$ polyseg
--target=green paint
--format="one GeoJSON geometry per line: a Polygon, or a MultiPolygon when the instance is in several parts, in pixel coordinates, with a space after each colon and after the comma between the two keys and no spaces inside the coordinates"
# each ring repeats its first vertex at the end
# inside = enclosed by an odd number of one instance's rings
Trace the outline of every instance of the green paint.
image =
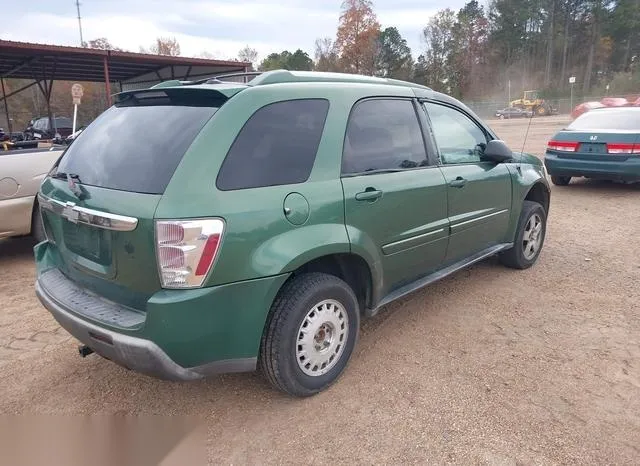
{"type": "MultiPolygon", "coordinates": [[[[221,85],[183,86],[230,97],[199,133],[182,159],[163,195],[140,194],[83,186],[87,196],[82,201],[73,195],[65,181],[47,178],[40,191],[45,195],[63,202],[70,201],[87,208],[136,217],[139,221],[137,228],[129,232],[97,231],[98,239],[64,219],[48,212],[43,213],[57,244],[41,243],[35,251],[39,273],[56,266],[69,278],[98,296],[147,313],[143,327],[123,330],[98,321],[96,325],[156,342],[176,363],[188,368],[217,360],[256,357],[266,317],[277,292],[291,274],[314,259],[334,254],[357,254],[369,266],[373,292],[368,306],[373,307],[397,288],[498,243],[512,242],[523,200],[533,185],[539,183],[549,190],[539,160],[525,154],[504,165],[487,162],[443,166],[433,165],[399,172],[340,178],[340,171],[346,124],[353,105],[361,99],[378,96],[439,101],[457,106],[475,118],[467,108],[451,98],[408,83],[379,82],[371,78],[322,76],[283,74],[279,82],[275,74],[265,75],[250,85],[221,85]],[[216,187],[216,176],[226,154],[248,118],[261,107],[281,100],[324,98],[331,103],[311,177],[304,183],[221,192],[216,187]],[[199,290],[165,290],[160,287],[155,252],[154,219],[221,217],[227,226],[213,271],[199,290]],[[384,193],[379,199],[357,201],[356,194],[374,188],[384,193]],[[463,189],[451,188],[448,183],[460,176],[470,181],[463,189]],[[100,253],[93,255],[81,251],[100,241],[100,253]],[[292,208],[292,219],[287,219],[284,207],[292,208]]],[[[428,128],[423,128],[428,147],[434,147],[428,128]]],[[[491,137],[496,137],[489,128],[484,128],[491,137]]]]}

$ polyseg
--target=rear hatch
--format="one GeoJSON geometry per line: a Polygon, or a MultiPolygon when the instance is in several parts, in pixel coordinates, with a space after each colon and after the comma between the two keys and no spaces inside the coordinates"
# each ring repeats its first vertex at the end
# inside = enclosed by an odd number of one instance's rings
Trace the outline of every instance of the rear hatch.
{"type": "Polygon", "coordinates": [[[227,98],[211,89],[171,88],[159,90],[137,91],[119,95],[119,101],[88,126],[67,150],[41,187],[40,196],[45,227],[49,241],[58,252],[59,268],[68,278],[110,300],[144,311],[147,299],[160,288],[155,251],[154,213],[165,189],[182,158],[200,131],[227,98]]]}

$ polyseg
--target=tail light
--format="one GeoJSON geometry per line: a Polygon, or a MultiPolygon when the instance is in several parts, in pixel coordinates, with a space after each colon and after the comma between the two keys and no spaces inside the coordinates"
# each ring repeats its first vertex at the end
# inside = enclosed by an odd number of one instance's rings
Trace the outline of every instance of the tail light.
{"type": "Polygon", "coordinates": [[[552,140],[548,142],[547,149],[550,150],[568,152],[576,152],[579,146],[580,142],[576,142],[558,141],[552,140]]]}
{"type": "Polygon", "coordinates": [[[220,245],[224,228],[224,222],[220,219],[198,219],[196,220],[168,220],[156,221],[156,250],[161,283],[163,288],[194,288],[202,285],[214,262],[220,245]]]}
{"type": "Polygon", "coordinates": [[[640,154],[640,144],[626,143],[607,143],[607,152],[610,154],[640,154]]]}

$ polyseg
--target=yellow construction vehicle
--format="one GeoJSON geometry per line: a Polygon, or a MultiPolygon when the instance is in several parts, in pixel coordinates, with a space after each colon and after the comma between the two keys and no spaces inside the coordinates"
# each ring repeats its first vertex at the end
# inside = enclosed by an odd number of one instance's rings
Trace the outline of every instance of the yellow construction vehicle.
{"type": "Polygon", "coordinates": [[[510,102],[510,106],[532,111],[537,116],[544,116],[553,114],[553,109],[550,104],[543,99],[539,97],[539,91],[535,90],[531,90],[529,91],[524,91],[523,96],[521,99],[514,100],[510,102]]]}

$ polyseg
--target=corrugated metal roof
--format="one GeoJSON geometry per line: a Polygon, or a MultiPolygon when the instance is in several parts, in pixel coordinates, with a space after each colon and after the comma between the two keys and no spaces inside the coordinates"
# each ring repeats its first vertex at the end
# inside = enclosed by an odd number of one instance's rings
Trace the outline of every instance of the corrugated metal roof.
{"type": "Polygon", "coordinates": [[[87,48],[0,40],[0,77],[104,82],[105,78],[104,67],[105,56],[108,64],[110,81],[136,81],[143,76],[147,82],[173,78],[174,77],[184,79],[237,71],[243,71],[250,68],[252,64],[234,61],[159,55],[87,48]]]}

